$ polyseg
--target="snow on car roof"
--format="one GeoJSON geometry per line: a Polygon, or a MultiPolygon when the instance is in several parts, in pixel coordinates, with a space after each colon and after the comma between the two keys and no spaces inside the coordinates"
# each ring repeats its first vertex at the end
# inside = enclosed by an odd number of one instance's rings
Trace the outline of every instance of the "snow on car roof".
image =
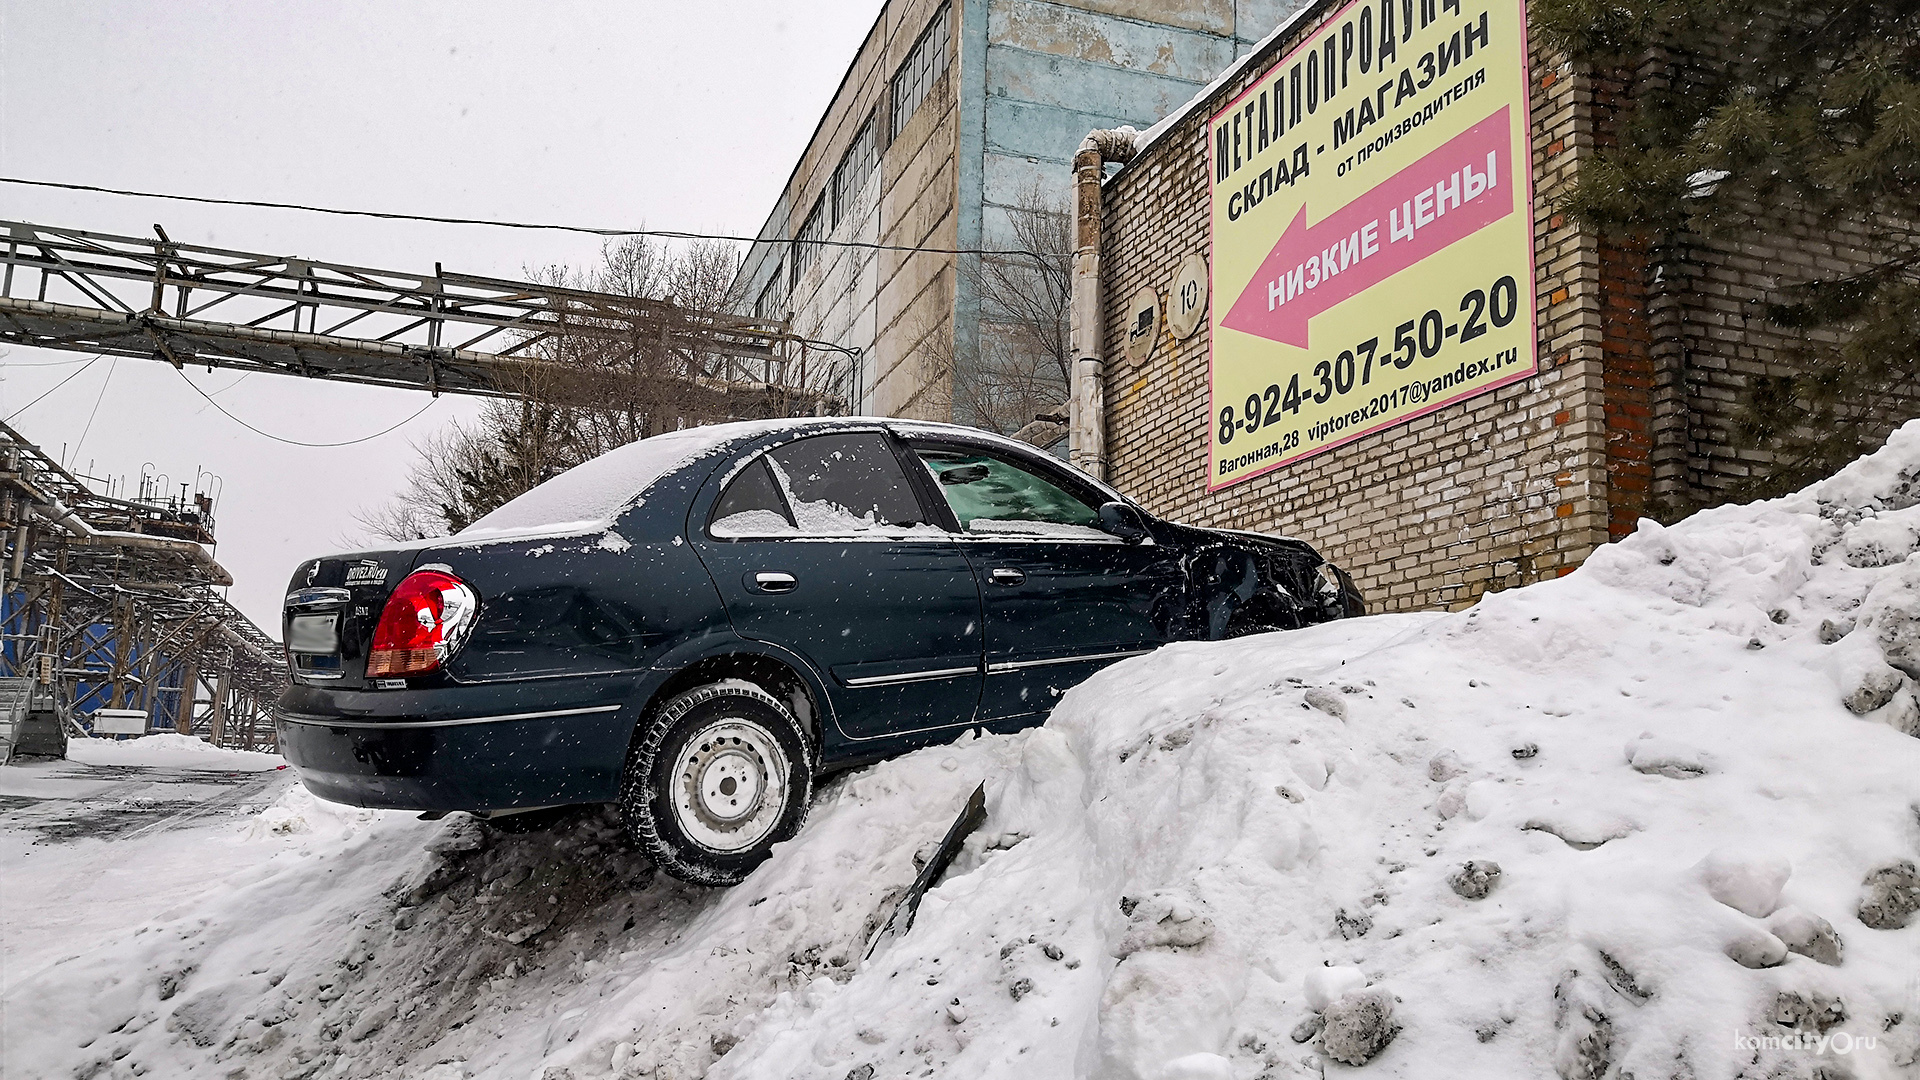
{"type": "MultiPolygon", "coordinates": [[[[1033,454],[1035,447],[980,429],[939,422],[856,416],[852,417],[805,417],[731,422],[684,429],[635,441],[580,464],[495,509],[456,534],[380,546],[382,551],[404,551],[460,545],[484,545],[523,539],[585,535],[609,531],[622,512],[641,504],[654,482],[704,456],[725,451],[741,441],[779,432],[852,427],[885,427],[907,436],[960,436],[1033,454]]],[[[1125,497],[1067,462],[1059,463],[1116,500],[1125,497]]]]}
{"type": "MultiPolygon", "coordinates": [[[[741,440],[787,430],[866,423],[883,425],[905,434],[964,436],[1032,453],[1032,446],[983,430],[956,425],[919,421],[902,423],[881,418],[829,417],[745,421],[696,427],[642,439],[580,464],[501,506],[456,535],[460,541],[493,540],[527,535],[531,532],[576,534],[605,530],[625,510],[638,504],[655,481],[707,454],[717,452],[741,440]]],[[[1075,473],[1117,499],[1121,497],[1110,488],[1075,468],[1075,473]]]]}
{"type": "Polygon", "coordinates": [[[544,533],[583,533],[608,529],[621,513],[642,501],[646,492],[656,481],[701,457],[723,449],[741,439],[792,428],[824,423],[845,423],[845,418],[805,418],[725,423],[691,428],[649,437],[608,452],[572,468],[499,507],[456,535],[460,541],[485,540],[522,535],[534,530],[544,533]]]}

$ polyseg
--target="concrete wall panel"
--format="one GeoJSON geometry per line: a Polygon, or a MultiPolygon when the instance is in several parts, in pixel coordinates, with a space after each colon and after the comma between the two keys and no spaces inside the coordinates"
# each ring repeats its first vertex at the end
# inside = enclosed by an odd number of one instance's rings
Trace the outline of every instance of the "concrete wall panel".
{"type": "Polygon", "coordinates": [[[1185,0],[1177,4],[1159,0],[1055,0],[1049,5],[1066,10],[1074,10],[1123,17],[1145,23],[1156,23],[1218,35],[1231,35],[1234,30],[1235,0],[1185,0]]]}
{"type": "MultiPolygon", "coordinates": [[[[1145,127],[1189,101],[1201,83],[1009,48],[992,49],[989,61],[989,101],[1004,100],[1054,107],[1079,113],[1091,111],[1109,118],[1109,127],[1121,121],[1145,127]]],[[[1221,53],[1229,54],[1225,42],[1221,43],[1221,53]]]]}
{"type": "Polygon", "coordinates": [[[985,192],[988,205],[1008,206],[1016,205],[1020,193],[1032,185],[1039,185],[1043,192],[1064,209],[1070,207],[1070,161],[1045,158],[1034,158],[990,152],[985,157],[985,192]]]}
{"type": "MultiPolygon", "coordinates": [[[[989,40],[995,51],[1023,52],[1082,62],[1125,74],[1152,74],[1205,84],[1232,61],[1234,54],[1230,40],[1214,35],[1113,17],[1041,0],[1002,0],[990,10],[989,40]]],[[[994,76],[989,68],[990,90],[994,76]]]]}
{"type": "MultiPolygon", "coordinates": [[[[1237,36],[1241,42],[1250,44],[1260,41],[1306,5],[1306,0],[1236,0],[1237,22],[1237,36]]],[[[1242,55],[1246,50],[1244,46],[1239,51],[1242,55]]]]}
{"type": "Polygon", "coordinates": [[[1069,159],[1089,130],[1118,126],[1112,116],[1090,111],[1072,111],[1052,106],[1037,105],[999,97],[988,102],[988,152],[1020,157],[1036,157],[1046,159],[1069,159]]]}

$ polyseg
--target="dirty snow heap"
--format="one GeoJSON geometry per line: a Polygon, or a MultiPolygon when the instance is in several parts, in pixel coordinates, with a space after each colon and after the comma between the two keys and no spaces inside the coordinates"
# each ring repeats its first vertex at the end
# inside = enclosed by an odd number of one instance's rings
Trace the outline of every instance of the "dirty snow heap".
{"type": "Polygon", "coordinates": [[[809,826],[740,887],[708,894],[649,876],[598,818],[530,838],[366,813],[334,816],[297,858],[275,853],[253,879],[23,980],[7,999],[7,1051],[24,1075],[344,1076],[753,1078],[934,1076],[1179,1078],[1317,1077],[1342,1070],[1406,1077],[1910,1077],[1920,1043],[1920,506],[1920,421],[1838,475],[1788,499],[1705,512],[1669,529],[1647,523],[1564,579],[1490,596],[1466,613],[1382,616],[1221,643],[1179,645],[1118,665],[1066,695],[1047,726],[1017,735],[966,738],[824,784],[809,826]],[[975,784],[986,780],[989,816],[905,934],[863,959],[864,946],[975,784]]]}

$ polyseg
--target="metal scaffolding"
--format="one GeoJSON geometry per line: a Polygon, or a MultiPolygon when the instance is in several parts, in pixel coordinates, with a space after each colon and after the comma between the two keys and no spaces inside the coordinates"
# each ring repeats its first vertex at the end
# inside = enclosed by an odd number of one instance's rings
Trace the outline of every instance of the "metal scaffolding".
{"type": "Polygon", "coordinates": [[[672,379],[693,420],[836,413],[855,398],[856,358],[839,346],[801,339],[784,323],[682,307],[665,301],[434,270],[424,275],[172,242],[157,224],[155,237],[131,237],[0,220],[0,340],[35,347],[163,359],[177,368],[190,364],[440,392],[520,397],[535,389],[590,404],[621,394],[635,378],[672,379]],[[560,360],[559,344],[597,343],[608,353],[671,355],[678,361],[667,368],[590,370],[560,360]]]}
{"type": "Polygon", "coordinates": [[[0,695],[11,705],[0,718],[0,761],[17,752],[45,752],[47,735],[88,734],[97,708],[137,710],[149,718],[148,727],[205,737],[216,745],[271,751],[275,745],[271,710],[287,680],[281,646],[226,601],[217,590],[233,582],[213,556],[212,501],[205,497],[122,499],[99,494],[6,424],[0,423],[0,599],[0,695]],[[37,728],[41,744],[27,737],[37,728]]]}

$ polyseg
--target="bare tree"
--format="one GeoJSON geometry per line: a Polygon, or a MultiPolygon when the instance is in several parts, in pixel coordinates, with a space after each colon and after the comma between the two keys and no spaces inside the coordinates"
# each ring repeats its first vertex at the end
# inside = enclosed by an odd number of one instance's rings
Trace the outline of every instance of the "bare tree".
{"type": "Polygon", "coordinates": [[[1038,369],[1049,363],[1064,395],[1072,363],[1070,335],[1073,234],[1071,216],[1064,201],[1036,181],[1021,191],[1008,215],[1017,254],[982,256],[974,285],[982,304],[983,333],[989,329],[1006,341],[1008,347],[1033,357],[1029,363],[1038,369]]]}
{"type": "Polygon", "coordinates": [[[982,326],[976,341],[976,352],[971,365],[961,366],[954,347],[952,327],[943,320],[924,337],[918,349],[926,365],[927,401],[939,411],[949,411],[954,421],[1010,435],[1026,432],[1028,442],[1041,435],[1038,445],[1051,446],[1066,431],[1058,422],[1042,422],[1037,418],[1065,413],[1065,382],[1050,356],[1031,348],[1022,348],[1017,336],[998,333],[999,327],[982,326]],[[1043,429],[1060,428],[1052,437],[1045,437],[1043,429]]]}
{"type": "Polygon", "coordinates": [[[700,424],[845,407],[844,392],[834,399],[831,387],[844,376],[845,364],[818,363],[808,370],[808,354],[749,360],[710,347],[712,331],[724,328],[742,303],[738,281],[739,248],[722,241],[698,241],[673,250],[645,236],[606,243],[599,264],[586,271],[556,265],[529,272],[535,284],[596,294],[600,308],[529,344],[520,355],[547,362],[504,389],[511,396],[490,400],[473,425],[458,425],[421,443],[406,486],[392,503],[361,515],[362,525],[377,538],[408,539],[457,531],[524,491],[582,462],[643,437],[700,424]]]}
{"type": "Polygon", "coordinates": [[[1070,322],[1072,251],[1071,218],[1064,203],[1036,182],[1020,192],[1008,215],[1014,253],[986,255],[960,271],[981,305],[974,354],[964,362],[956,353],[951,326],[935,327],[920,347],[935,384],[944,384],[954,420],[1011,435],[1026,431],[1029,439],[1048,446],[1065,433],[1057,424],[1034,426],[1037,418],[1065,413],[1071,369],[1070,322]]]}
{"type": "Polygon", "coordinates": [[[459,530],[512,496],[506,492],[519,486],[518,478],[504,477],[502,435],[520,428],[516,418],[503,414],[518,402],[488,401],[480,418],[470,423],[458,421],[412,444],[417,458],[409,470],[405,487],[389,501],[355,514],[365,533],[374,538],[402,542],[443,535],[459,530]]]}

